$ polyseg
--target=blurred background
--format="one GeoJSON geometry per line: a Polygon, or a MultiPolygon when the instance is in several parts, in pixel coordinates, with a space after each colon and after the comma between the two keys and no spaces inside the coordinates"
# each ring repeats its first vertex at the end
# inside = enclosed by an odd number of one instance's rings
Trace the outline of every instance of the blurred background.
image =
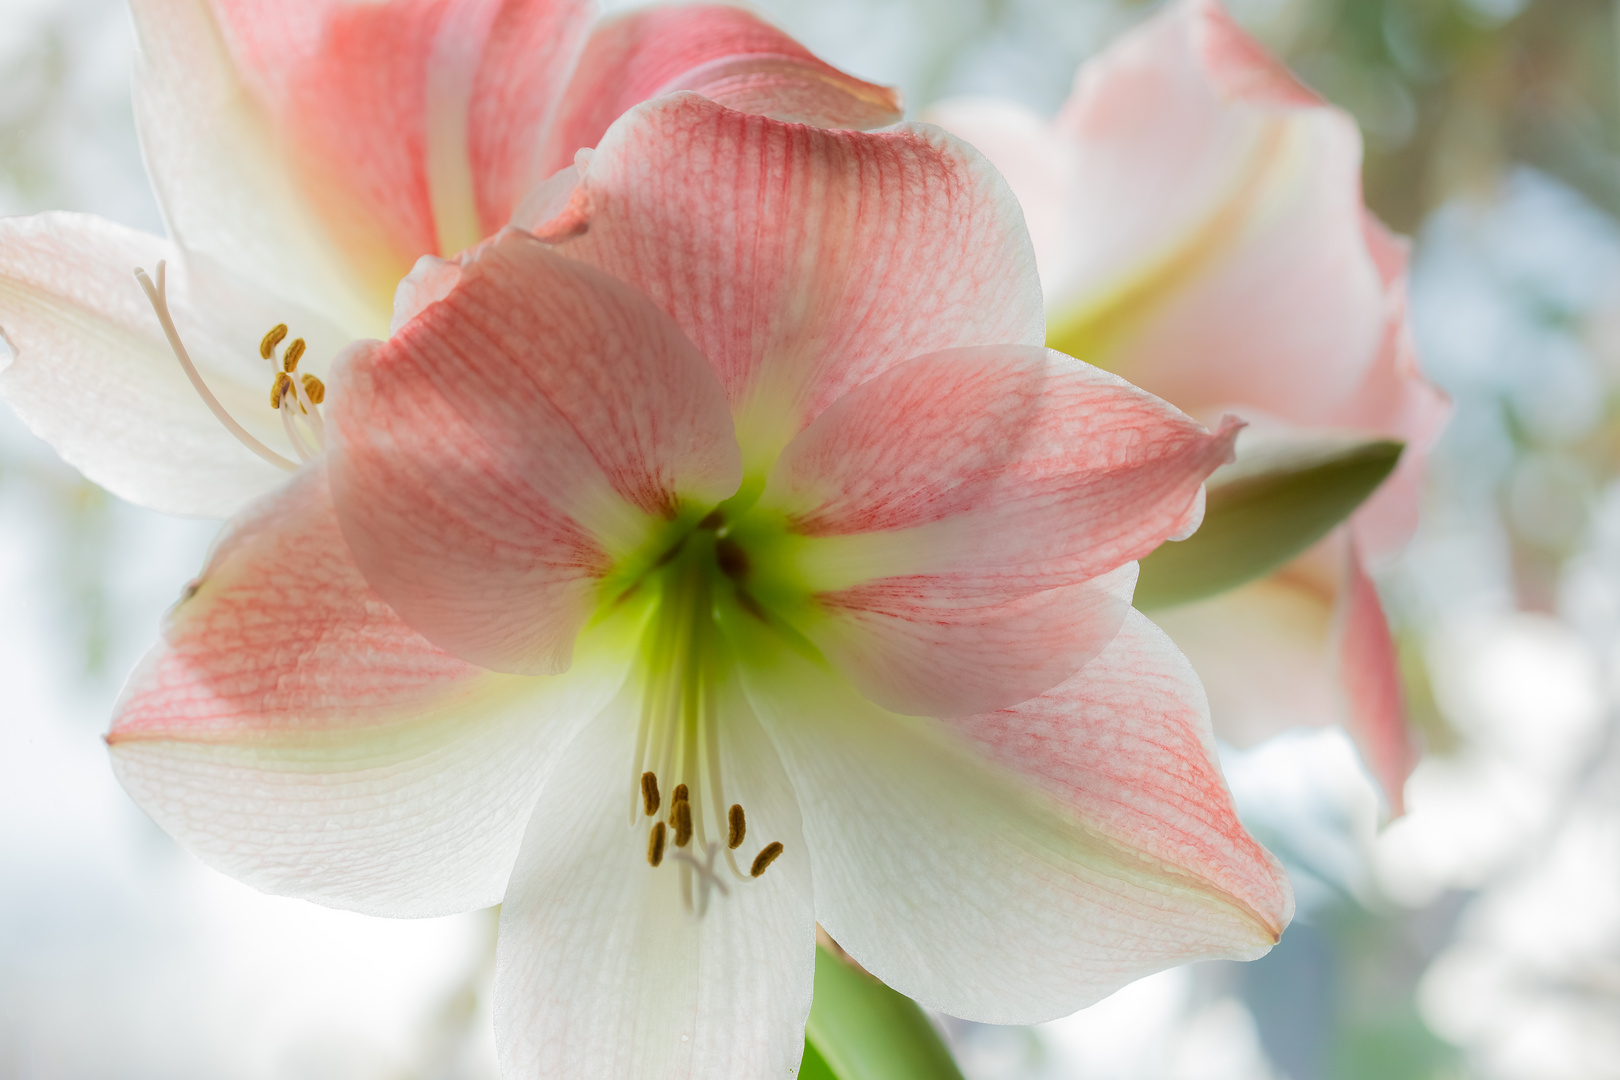
{"type": "MultiPolygon", "coordinates": [[[[1384,826],[1373,788],[1341,732],[1297,730],[1223,759],[1246,822],[1290,866],[1301,913],[1275,952],[1255,964],[1203,964],[1151,977],[1070,1018],[1027,1030],[943,1022],[970,1079],[1315,1080],[1450,1078],[1589,1080],[1620,1077],[1620,280],[1620,11],[1606,0],[1232,0],[1235,15],[1319,91],[1354,114],[1366,135],[1366,201],[1387,222],[1418,240],[1411,293],[1422,362],[1457,407],[1431,465],[1424,523],[1404,559],[1378,581],[1401,641],[1412,712],[1428,751],[1407,789],[1408,815],[1384,826]]],[[[100,739],[123,676],[154,638],[160,614],[199,565],[216,524],[169,519],[125,505],[84,482],[0,408],[0,1077],[21,1079],[494,1078],[488,984],[494,920],[489,913],[414,922],[376,920],[260,895],[201,866],[146,820],[113,780],[100,739]]],[[[120,0],[0,0],[0,215],[70,208],[161,231],[140,162],[129,102],[131,31],[120,0]]],[[[871,80],[900,84],[914,113],[946,95],[987,92],[1055,112],[1078,65],[1152,8],[1109,0],[766,0],[762,8],[828,60],[871,80]]]]}

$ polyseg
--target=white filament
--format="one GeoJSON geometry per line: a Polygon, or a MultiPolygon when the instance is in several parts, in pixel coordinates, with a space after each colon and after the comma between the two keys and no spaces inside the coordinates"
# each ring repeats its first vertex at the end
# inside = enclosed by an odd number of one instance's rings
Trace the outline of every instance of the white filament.
{"type": "Polygon", "coordinates": [[[161,260],[156,265],[156,285],[143,269],[137,268],[134,272],[155,312],[174,353],[196,391],[216,417],[244,446],[269,463],[290,472],[296,471],[299,465],[265,445],[244,429],[225,409],[208,388],[183,345],[169,311],[166,296],[166,262],[161,260]]]}

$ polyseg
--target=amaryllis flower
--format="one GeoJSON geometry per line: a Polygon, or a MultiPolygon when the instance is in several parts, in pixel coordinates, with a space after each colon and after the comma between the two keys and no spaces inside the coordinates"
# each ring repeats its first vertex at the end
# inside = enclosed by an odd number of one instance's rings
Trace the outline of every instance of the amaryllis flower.
{"type": "Polygon", "coordinates": [[[1217,768],[1202,690],[1175,646],[1129,604],[1138,557],[1197,523],[1202,479],[1229,456],[1234,429],[1209,430],[1121,379],[1047,349],[1033,254],[1014,198],[982,156],[935,128],[905,125],[866,135],[778,122],[683,93],[636,107],[613,125],[540,235],[510,231],[451,260],[424,259],[402,289],[392,337],[354,347],[334,367],[327,453],[235,520],[125,692],[109,739],[119,777],[154,818],[212,865],[263,889],[382,915],[433,915],[502,901],[495,1016],[504,1074],[512,1077],[793,1076],[800,1056],[818,921],[867,969],[926,1004],[978,1021],[1031,1022],[1073,1011],[1137,976],[1190,959],[1265,953],[1292,915],[1287,878],[1238,822],[1217,768]]]}
{"type": "Polygon", "coordinates": [[[303,0],[294,4],[217,0],[133,0],[139,50],[134,109],[146,159],[171,235],[167,240],[85,215],[55,214],[0,221],[0,326],[13,354],[0,376],[0,393],[31,429],[93,480],[130,501],[181,515],[225,516],[273,488],[322,444],[321,397],[331,359],[349,341],[387,335],[395,287],[423,254],[452,255],[503,227],[538,184],[595,142],[626,106],[671,89],[697,91],[735,107],[813,123],[870,128],[899,119],[895,96],[823,65],[795,42],[741,10],[710,6],[647,11],[590,26],[589,0],[303,0]],[[130,273],[166,261],[164,304],[195,369],[183,370],[130,273]]]}
{"type": "Polygon", "coordinates": [[[1132,32],[1079,71],[1071,98],[1050,123],[1002,101],[961,100],[936,107],[933,118],[982,149],[1007,176],[1029,220],[1046,295],[1051,345],[1115,372],[1205,420],[1233,411],[1251,423],[1240,446],[1347,431],[1392,436],[1407,442],[1396,471],[1350,521],[1317,550],[1272,577],[1212,601],[1154,615],[1186,650],[1209,686],[1217,732],[1244,743],[1297,723],[1345,722],[1396,813],[1413,759],[1390,634],[1365,564],[1397,553],[1415,526],[1424,455],[1446,416],[1444,398],[1421,377],[1405,323],[1406,243],[1390,235],[1362,206],[1359,176],[1361,142],[1354,121],[1304,87],[1235,24],[1215,0],[1181,0],[1132,32]]]}

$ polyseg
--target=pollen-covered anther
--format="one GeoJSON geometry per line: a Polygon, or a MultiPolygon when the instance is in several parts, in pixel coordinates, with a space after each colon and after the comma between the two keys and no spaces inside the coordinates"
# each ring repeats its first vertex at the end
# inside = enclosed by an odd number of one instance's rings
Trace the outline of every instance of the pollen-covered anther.
{"type": "Polygon", "coordinates": [[[685,848],[690,842],[693,834],[693,823],[691,805],[689,801],[683,798],[677,798],[672,807],[671,814],[671,821],[674,831],[674,840],[677,847],[685,848]]]}
{"type": "Polygon", "coordinates": [[[661,802],[659,789],[656,776],[652,771],[642,773],[640,785],[644,811],[647,816],[653,816],[658,812],[661,802]]]}
{"type": "Polygon", "coordinates": [[[674,804],[682,802],[689,802],[690,798],[688,785],[684,783],[680,783],[675,788],[672,794],[672,802],[671,809],[670,824],[674,825],[674,804]]]}
{"type": "Polygon", "coordinates": [[[270,399],[271,408],[279,410],[284,400],[296,397],[296,390],[291,376],[284,372],[278,372],[273,383],[270,399]]]}
{"type": "Polygon", "coordinates": [[[324,402],[324,385],[320,379],[312,374],[306,373],[301,376],[301,382],[307,396],[313,404],[318,405],[324,402]]]}
{"type": "Polygon", "coordinates": [[[746,834],[746,820],[744,810],[740,804],[732,804],[729,810],[728,817],[728,847],[733,850],[737,849],[744,841],[746,834]]]}
{"type": "Polygon", "coordinates": [[[779,841],[773,841],[757,854],[750,868],[750,877],[759,878],[766,870],[784,851],[784,845],[779,841]]]}
{"type": "Polygon", "coordinates": [[[295,371],[299,362],[306,350],[306,344],[303,338],[296,338],[285,349],[282,359],[282,366],[284,371],[290,373],[295,371]]]}
{"type": "Polygon", "coordinates": [[[656,822],[649,835],[647,857],[649,865],[655,868],[659,866],[664,858],[667,831],[664,822],[656,822]]]}
{"type": "Polygon", "coordinates": [[[287,336],[289,331],[287,324],[281,323],[271,328],[261,340],[259,350],[261,357],[266,360],[272,359],[275,350],[287,336]]]}

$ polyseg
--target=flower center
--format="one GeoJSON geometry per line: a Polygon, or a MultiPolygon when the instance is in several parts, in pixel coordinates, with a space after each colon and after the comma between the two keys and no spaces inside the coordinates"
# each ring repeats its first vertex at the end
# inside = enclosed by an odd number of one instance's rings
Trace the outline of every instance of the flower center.
{"type": "Polygon", "coordinates": [[[735,658],[718,621],[720,605],[731,605],[762,623],[769,618],[746,589],[752,560],[727,527],[723,512],[716,510],[697,522],[672,525],[673,540],[628,585],[614,584],[618,600],[645,589],[656,591],[652,616],[644,632],[638,674],[641,706],[630,793],[631,827],[646,830],[646,860],[655,869],[671,863],[679,867],[682,899],[688,909],[702,915],[712,892],[729,895],[726,878],[744,882],[759,878],[785,850],[779,840],[766,843],[750,858],[741,852],[750,835],[745,807],[726,798],[720,727],[728,696],[735,695],[735,658]]]}
{"type": "Polygon", "coordinates": [[[310,460],[325,448],[325,428],[319,409],[326,390],[316,375],[297,373],[297,366],[306,349],[303,338],[293,339],[277,358],[276,350],[287,337],[288,327],[279,323],[260,340],[260,356],[274,366],[270,405],[280,413],[286,436],[299,461],[293,461],[250,434],[225,408],[208,387],[181,340],[171,314],[166,298],[166,262],[158,261],[154,280],[138,267],[134,272],[155,312],[173,352],[200,397],[231,434],[260,458],[287,471],[296,471],[300,462],[310,460]]]}

